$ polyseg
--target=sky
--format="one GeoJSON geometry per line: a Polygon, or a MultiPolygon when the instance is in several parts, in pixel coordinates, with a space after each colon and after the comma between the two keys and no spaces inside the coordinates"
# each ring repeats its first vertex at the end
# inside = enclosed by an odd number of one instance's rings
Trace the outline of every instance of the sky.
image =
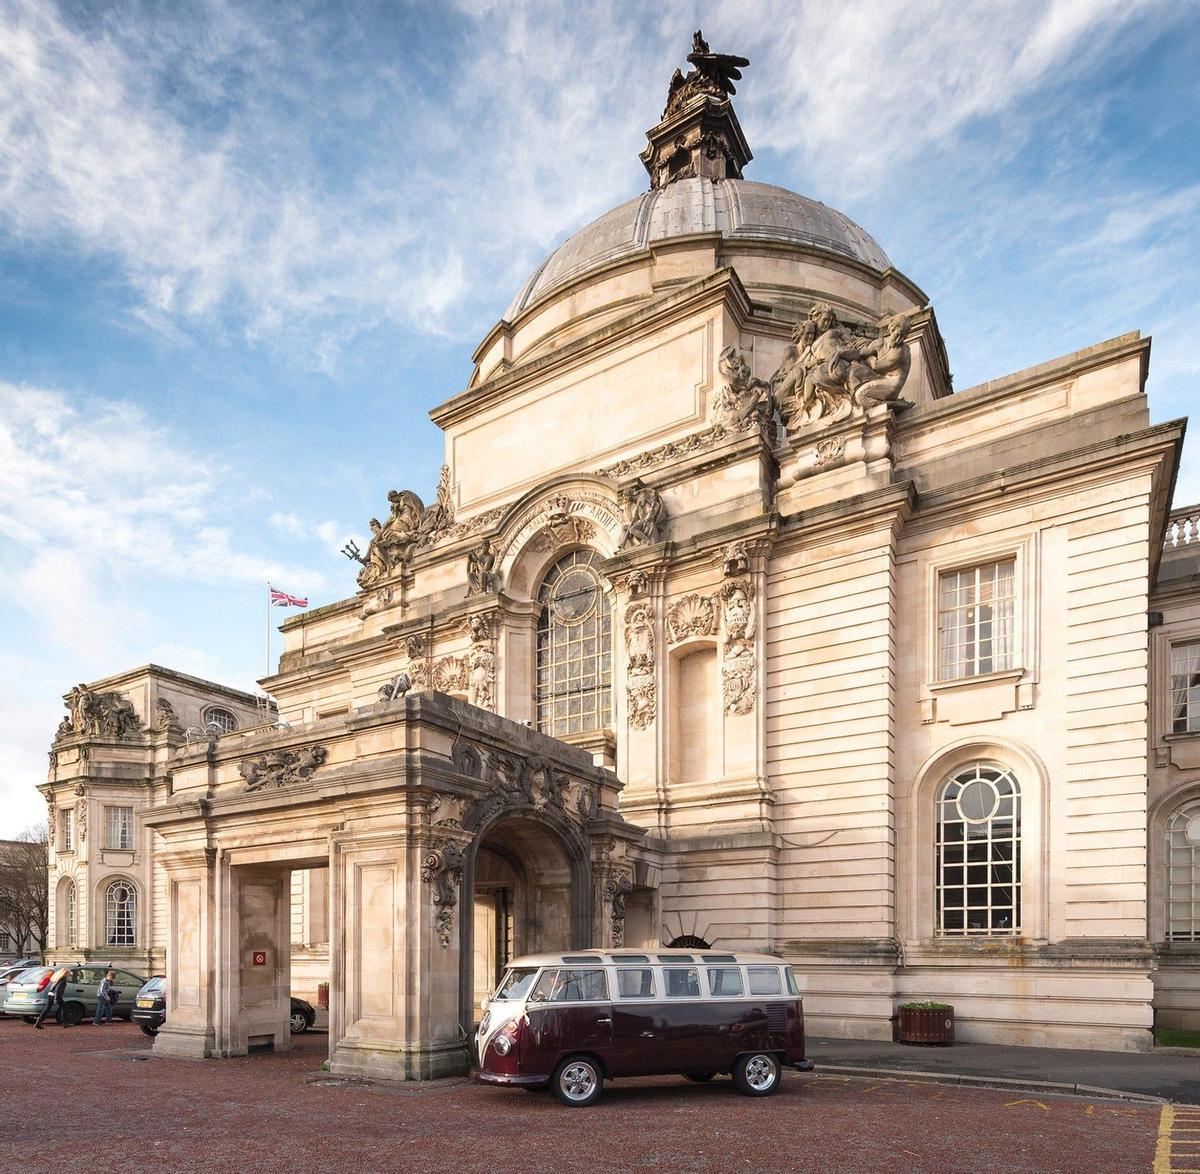
{"type": "MultiPolygon", "coordinates": [[[[959,389],[1135,329],[1154,336],[1148,391],[1155,422],[1188,414],[1200,362],[1200,3],[1174,0],[740,0],[661,4],[477,0],[388,4],[115,3],[0,0],[0,837],[40,820],[48,750],[69,687],[151,661],[250,690],[264,670],[265,582],[323,605],[354,593],[356,568],[338,552],[402,486],[431,499],[444,451],[427,411],[467,386],[474,348],[542,257],[582,225],[648,186],[638,155],[698,25],[715,50],[751,58],[734,104],[755,157],[746,177],[787,187],[840,208],[867,229],[934,304],[959,389]]],[[[1200,439],[1190,442],[1178,480],[1176,505],[1200,501],[1200,439]]]]}

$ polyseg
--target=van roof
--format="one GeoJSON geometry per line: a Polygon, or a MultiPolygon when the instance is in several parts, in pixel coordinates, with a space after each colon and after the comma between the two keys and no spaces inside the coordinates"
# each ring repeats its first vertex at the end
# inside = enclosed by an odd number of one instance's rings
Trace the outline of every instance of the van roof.
{"type": "Polygon", "coordinates": [[[619,949],[592,949],[525,955],[511,959],[506,967],[535,967],[553,965],[581,965],[587,963],[606,965],[624,962],[656,962],[687,961],[706,963],[726,962],[738,965],[757,964],[781,965],[786,963],[781,957],[760,953],[751,953],[717,947],[693,948],[626,947],[619,949]]]}

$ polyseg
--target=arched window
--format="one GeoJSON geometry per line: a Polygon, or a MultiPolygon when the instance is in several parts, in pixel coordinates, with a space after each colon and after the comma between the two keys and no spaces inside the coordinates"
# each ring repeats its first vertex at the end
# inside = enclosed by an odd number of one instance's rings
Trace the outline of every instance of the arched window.
{"type": "Polygon", "coordinates": [[[1021,925],[1021,862],[1020,789],[1013,775],[1002,767],[980,762],[959,770],[943,783],[936,800],[936,891],[938,932],[949,935],[1006,935],[1018,933],[1021,925]]]}
{"type": "Polygon", "coordinates": [[[204,725],[206,732],[221,734],[229,733],[237,729],[238,723],[236,716],[227,709],[215,706],[207,709],[204,715],[204,725]]]}
{"type": "Polygon", "coordinates": [[[105,943],[109,946],[132,946],[136,944],[136,892],[131,883],[124,880],[117,880],[108,885],[105,896],[105,943]]]}
{"type": "Polygon", "coordinates": [[[1200,799],[1182,806],[1168,820],[1166,832],[1166,936],[1169,941],[1200,942],[1200,799]]]}
{"type": "Polygon", "coordinates": [[[69,879],[64,881],[59,891],[60,910],[59,917],[59,924],[62,941],[57,944],[61,947],[75,947],[77,943],[77,902],[76,887],[74,881],[69,879]]]}
{"type": "Polygon", "coordinates": [[[538,598],[542,608],[538,624],[536,667],[536,712],[538,729],[553,736],[601,729],[611,726],[611,609],[596,569],[600,557],[593,551],[575,550],[558,560],[545,575],[538,598]]]}

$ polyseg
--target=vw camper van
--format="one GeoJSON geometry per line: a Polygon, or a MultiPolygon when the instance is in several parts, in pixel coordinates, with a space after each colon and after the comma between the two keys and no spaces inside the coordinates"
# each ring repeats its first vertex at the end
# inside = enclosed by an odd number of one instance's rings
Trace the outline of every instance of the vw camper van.
{"type": "Polygon", "coordinates": [[[480,1080],[494,1084],[549,1088],[564,1105],[583,1108],[599,1099],[604,1079],[677,1073],[704,1082],[721,1073],[730,1073],[738,1090],[749,1096],[766,1096],[778,1090],[784,1067],[812,1068],[805,1059],[802,1004],[791,968],[773,956],[704,950],[665,950],[649,951],[619,950],[536,955],[514,959],[485,1009],[474,1039],[480,1080]]]}

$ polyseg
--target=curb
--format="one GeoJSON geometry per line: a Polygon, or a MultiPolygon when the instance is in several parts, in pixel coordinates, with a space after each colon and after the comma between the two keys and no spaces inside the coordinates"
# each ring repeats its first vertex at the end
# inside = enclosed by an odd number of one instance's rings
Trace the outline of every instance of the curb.
{"type": "Polygon", "coordinates": [[[1173,1104],[1168,1098],[1085,1084],[1044,1081],[1033,1079],[977,1076],[959,1073],[879,1068],[821,1063],[817,1067],[817,1072],[876,1079],[991,1088],[1014,1091],[1029,1091],[1063,1095],[1100,1097],[1125,1100],[1149,1104],[1173,1104]]]}

